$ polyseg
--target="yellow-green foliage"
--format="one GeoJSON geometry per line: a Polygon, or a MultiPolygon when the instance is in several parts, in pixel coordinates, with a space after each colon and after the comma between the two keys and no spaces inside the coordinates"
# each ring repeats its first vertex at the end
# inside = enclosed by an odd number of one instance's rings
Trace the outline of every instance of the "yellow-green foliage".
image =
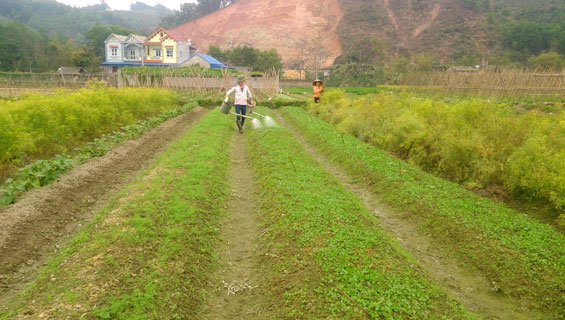
{"type": "Polygon", "coordinates": [[[30,95],[16,101],[0,101],[0,174],[5,167],[22,165],[30,160],[41,158],[68,151],[75,147],[121,127],[172,108],[177,106],[178,96],[173,92],[161,89],[143,88],[129,88],[121,89],[94,87],[90,89],[83,89],[73,93],[60,92],[52,96],[38,95],[30,95]]]}
{"type": "Polygon", "coordinates": [[[565,208],[565,112],[560,111],[550,114],[538,111],[519,111],[507,104],[491,102],[480,98],[454,99],[427,98],[408,93],[381,93],[359,97],[348,97],[342,90],[328,90],[319,104],[311,104],[310,112],[335,125],[343,132],[349,133],[398,155],[430,171],[473,188],[500,185],[517,194],[532,198],[546,198],[559,208],[565,208]]]}

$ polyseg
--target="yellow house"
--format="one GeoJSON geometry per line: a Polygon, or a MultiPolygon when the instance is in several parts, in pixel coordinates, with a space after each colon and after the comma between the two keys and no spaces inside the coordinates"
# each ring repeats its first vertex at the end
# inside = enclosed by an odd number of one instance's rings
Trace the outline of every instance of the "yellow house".
{"type": "Polygon", "coordinates": [[[174,33],[163,28],[158,28],[146,38],[144,44],[145,56],[144,63],[148,65],[177,65],[182,63],[190,58],[192,53],[195,48],[191,46],[191,41],[187,39],[183,39],[174,33]]]}

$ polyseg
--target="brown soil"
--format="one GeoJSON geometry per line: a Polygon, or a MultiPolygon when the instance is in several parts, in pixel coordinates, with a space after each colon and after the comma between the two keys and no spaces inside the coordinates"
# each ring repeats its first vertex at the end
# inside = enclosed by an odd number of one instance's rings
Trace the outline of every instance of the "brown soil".
{"type": "Polygon", "coordinates": [[[430,11],[429,19],[419,26],[414,29],[412,33],[412,37],[415,38],[419,36],[422,32],[430,27],[433,23],[437,17],[441,9],[441,5],[440,3],[436,3],[433,8],[431,12],[430,11]]]}
{"type": "Polygon", "coordinates": [[[341,45],[337,31],[338,26],[343,16],[343,12],[336,0],[315,1],[311,0],[240,0],[232,5],[196,20],[170,30],[181,39],[191,39],[197,47],[206,50],[212,45],[216,45],[230,49],[234,47],[247,45],[264,50],[276,49],[287,65],[300,64],[306,64],[307,68],[314,69],[315,56],[318,55],[322,66],[326,67],[331,66],[336,57],[342,54],[341,45]]]}
{"type": "Polygon", "coordinates": [[[428,235],[420,231],[415,223],[403,218],[402,214],[386,207],[379,201],[378,197],[368,185],[357,181],[340,168],[332,164],[326,157],[321,154],[300,135],[297,130],[285,122],[281,115],[277,114],[280,123],[289,128],[308,153],[344,184],[346,188],[358,197],[369,210],[377,215],[382,226],[386,230],[397,240],[401,247],[409,252],[432,277],[434,282],[448,294],[457,300],[470,311],[477,314],[486,319],[540,319],[539,315],[534,314],[526,308],[528,302],[515,300],[497,293],[495,283],[489,283],[480,273],[469,270],[460,264],[458,260],[451,255],[449,251],[436,242],[428,235]]]}
{"type": "Polygon", "coordinates": [[[28,192],[16,203],[0,210],[1,229],[0,234],[0,303],[24,285],[36,272],[50,252],[56,251],[92,217],[94,212],[106,204],[108,199],[126,184],[134,179],[142,169],[146,167],[171,143],[198,121],[208,110],[198,107],[190,112],[167,121],[137,139],[126,141],[102,157],[96,158],[74,168],[51,185],[28,192]]]}
{"type": "Polygon", "coordinates": [[[236,134],[234,138],[229,175],[229,179],[231,186],[231,199],[228,205],[228,214],[223,223],[221,230],[223,242],[219,250],[220,258],[219,272],[214,276],[214,295],[205,311],[205,319],[260,319],[265,307],[262,298],[262,285],[259,268],[258,240],[260,233],[260,226],[257,207],[253,198],[255,185],[253,176],[248,165],[246,143],[246,134],[236,134]]]}

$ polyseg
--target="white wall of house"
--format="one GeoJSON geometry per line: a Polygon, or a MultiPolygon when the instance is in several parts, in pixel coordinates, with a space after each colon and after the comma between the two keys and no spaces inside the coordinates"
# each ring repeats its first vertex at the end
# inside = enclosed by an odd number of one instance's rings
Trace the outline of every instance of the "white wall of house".
{"type": "Polygon", "coordinates": [[[124,47],[124,60],[135,61],[141,61],[144,53],[143,47],[136,44],[130,44],[126,43],[124,47]]]}
{"type": "Polygon", "coordinates": [[[119,62],[123,61],[123,46],[121,41],[108,41],[106,44],[106,61],[109,62],[119,62]]]}
{"type": "Polygon", "coordinates": [[[186,60],[190,59],[190,44],[187,42],[178,42],[177,46],[178,54],[178,63],[179,65],[186,61],[186,60]]]}

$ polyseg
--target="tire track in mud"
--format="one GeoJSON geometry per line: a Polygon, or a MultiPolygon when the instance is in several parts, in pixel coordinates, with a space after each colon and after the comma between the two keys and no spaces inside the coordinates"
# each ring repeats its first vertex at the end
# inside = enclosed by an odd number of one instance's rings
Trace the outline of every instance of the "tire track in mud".
{"type": "Polygon", "coordinates": [[[377,216],[382,227],[389,232],[399,242],[400,246],[411,254],[433,279],[436,284],[448,294],[457,300],[470,311],[486,319],[517,319],[521,320],[538,319],[539,315],[531,312],[524,307],[525,303],[510,298],[496,292],[493,287],[480,273],[471,271],[464,267],[430,237],[419,231],[417,225],[403,218],[392,210],[386,209],[367,185],[356,181],[340,168],[334,165],[324,156],[315,149],[299,131],[287,122],[280,113],[276,112],[279,123],[288,128],[310,156],[320,163],[326,170],[332,174],[350,191],[358,197],[367,208],[377,216]]]}
{"type": "Polygon", "coordinates": [[[56,251],[92,217],[93,213],[105,205],[108,199],[125,185],[130,182],[162,152],[173,142],[200,120],[209,110],[198,107],[193,110],[163,123],[136,139],[126,141],[104,155],[90,160],[72,169],[53,183],[45,187],[27,192],[19,201],[0,210],[1,227],[0,232],[0,304],[30,280],[51,252],[56,251]]]}
{"type": "Polygon", "coordinates": [[[235,134],[232,144],[231,160],[229,172],[229,180],[231,188],[230,195],[231,200],[227,205],[227,215],[224,219],[220,232],[222,236],[222,243],[218,250],[220,265],[213,281],[214,291],[210,301],[203,313],[205,319],[260,319],[265,306],[262,302],[262,284],[259,266],[259,254],[257,250],[258,240],[260,236],[260,219],[258,215],[258,208],[253,198],[255,187],[254,175],[251,171],[248,163],[247,138],[246,134],[235,134]]]}

